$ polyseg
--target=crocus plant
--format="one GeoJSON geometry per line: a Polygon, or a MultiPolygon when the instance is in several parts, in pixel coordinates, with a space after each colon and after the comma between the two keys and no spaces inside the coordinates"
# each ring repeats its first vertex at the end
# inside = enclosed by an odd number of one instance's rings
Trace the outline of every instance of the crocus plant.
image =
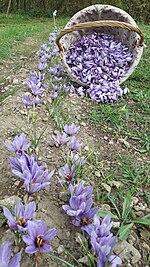
{"type": "Polygon", "coordinates": [[[3,267],[20,267],[21,255],[21,253],[17,253],[16,255],[11,258],[11,250],[10,241],[8,240],[4,242],[0,248],[0,266],[3,267]]]}
{"type": "Polygon", "coordinates": [[[53,250],[52,245],[51,247],[50,241],[56,236],[56,232],[57,232],[55,228],[51,229],[47,229],[47,227],[45,223],[41,221],[37,222],[31,222],[31,220],[28,224],[28,234],[23,236],[23,240],[26,244],[27,246],[25,250],[26,253],[31,254],[38,252],[49,252],[53,250]]]}

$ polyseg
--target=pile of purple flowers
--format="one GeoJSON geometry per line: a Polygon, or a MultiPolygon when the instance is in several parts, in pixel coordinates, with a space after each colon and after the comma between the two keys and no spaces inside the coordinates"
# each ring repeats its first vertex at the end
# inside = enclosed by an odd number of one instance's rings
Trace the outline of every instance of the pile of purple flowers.
{"type": "Polygon", "coordinates": [[[85,90],[82,86],[76,89],[77,94],[79,89],[79,95],[84,95],[86,92],[90,97],[98,102],[114,102],[119,97],[128,92],[128,90],[126,87],[123,91],[119,85],[119,80],[124,77],[130,66],[132,62],[133,55],[129,51],[128,47],[124,45],[119,41],[115,39],[112,35],[93,33],[93,34],[81,37],[77,39],[75,43],[73,43],[69,49],[69,54],[66,59],[66,61],[75,77],[90,88],[86,89],[85,90]]]}

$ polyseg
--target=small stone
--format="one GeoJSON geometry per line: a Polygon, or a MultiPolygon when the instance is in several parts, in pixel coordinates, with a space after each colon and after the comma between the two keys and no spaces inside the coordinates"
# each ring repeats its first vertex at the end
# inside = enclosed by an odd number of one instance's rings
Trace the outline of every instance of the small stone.
{"type": "Polygon", "coordinates": [[[112,227],[115,228],[119,228],[120,226],[120,222],[112,222],[112,227]]]}
{"type": "Polygon", "coordinates": [[[58,246],[57,250],[58,254],[62,254],[64,252],[64,248],[61,244],[60,246],[58,246]]]}
{"type": "Polygon", "coordinates": [[[119,188],[123,185],[121,182],[117,181],[112,181],[111,184],[112,182],[112,186],[114,186],[118,189],[119,188]]]}
{"type": "Polygon", "coordinates": [[[140,200],[136,197],[134,197],[132,198],[133,204],[133,205],[137,205],[137,204],[139,201],[140,200]]]}
{"type": "Polygon", "coordinates": [[[68,193],[63,191],[59,193],[59,199],[64,202],[67,202],[68,198],[68,193]]]}
{"type": "Polygon", "coordinates": [[[118,139],[120,143],[124,144],[127,148],[130,148],[130,143],[125,140],[126,139],[120,138],[118,139]]]}
{"type": "Polygon", "coordinates": [[[83,265],[89,266],[89,263],[88,258],[89,257],[85,256],[77,260],[80,261],[78,262],[85,264],[83,265]]]}
{"type": "Polygon", "coordinates": [[[142,247],[147,250],[150,251],[150,248],[146,242],[142,242],[142,247]]]}
{"type": "Polygon", "coordinates": [[[15,246],[13,250],[14,254],[18,253],[20,250],[21,249],[17,246],[15,246]]]}
{"type": "Polygon", "coordinates": [[[140,211],[135,212],[136,215],[141,218],[142,217],[144,216],[144,212],[140,211]]]}
{"type": "Polygon", "coordinates": [[[116,246],[115,251],[117,251],[117,255],[119,255],[119,257],[123,260],[128,262],[129,260],[133,265],[140,261],[141,257],[141,256],[138,250],[126,241],[124,240],[119,242],[118,241],[117,248],[116,246]]]}
{"type": "Polygon", "coordinates": [[[26,115],[26,111],[22,110],[19,111],[21,115],[26,115]]]}
{"type": "Polygon", "coordinates": [[[9,205],[13,206],[19,202],[20,201],[22,200],[17,196],[13,195],[14,196],[3,198],[5,199],[0,200],[0,206],[9,206],[9,205]]]}
{"type": "Polygon", "coordinates": [[[134,209],[137,211],[145,211],[146,208],[145,205],[144,205],[141,203],[140,203],[136,206],[134,206],[134,209]]]}
{"type": "Polygon", "coordinates": [[[104,136],[103,138],[106,142],[109,138],[108,136],[104,136]]]}
{"type": "Polygon", "coordinates": [[[100,171],[95,171],[95,176],[97,177],[101,177],[100,171]]]}
{"type": "Polygon", "coordinates": [[[140,230],[140,234],[141,236],[144,240],[149,239],[150,239],[150,231],[149,231],[145,229],[144,230],[140,230]]]}
{"type": "Polygon", "coordinates": [[[84,149],[85,151],[89,151],[89,147],[87,146],[85,146],[84,149]]]}
{"type": "Polygon", "coordinates": [[[66,237],[69,238],[70,236],[70,232],[68,230],[66,233],[66,237]]]}
{"type": "Polygon", "coordinates": [[[101,204],[100,207],[101,210],[106,211],[111,211],[111,207],[107,204],[101,204]]]}
{"type": "Polygon", "coordinates": [[[110,140],[108,144],[113,145],[114,145],[114,144],[113,140],[110,140]]]}
{"type": "Polygon", "coordinates": [[[105,188],[106,191],[110,193],[111,191],[111,187],[108,185],[104,183],[100,184],[105,188]]]}
{"type": "Polygon", "coordinates": [[[18,84],[19,80],[16,78],[13,79],[13,84],[18,84]]]}
{"type": "Polygon", "coordinates": [[[84,127],[86,127],[86,123],[85,122],[81,122],[80,125],[84,127]]]}

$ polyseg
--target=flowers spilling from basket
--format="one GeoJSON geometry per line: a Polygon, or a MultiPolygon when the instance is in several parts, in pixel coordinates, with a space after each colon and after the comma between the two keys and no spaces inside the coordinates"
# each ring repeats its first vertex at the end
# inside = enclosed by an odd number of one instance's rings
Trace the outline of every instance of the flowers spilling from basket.
{"type": "Polygon", "coordinates": [[[96,33],[93,34],[82,36],[79,38],[70,46],[66,60],[67,63],[76,79],[88,86],[88,88],[83,90],[93,99],[99,102],[112,102],[116,100],[124,94],[125,94],[129,91],[126,87],[123,91],[119,85],[119,80],[125,76],[131,65],[133,56],[128,47],[124,45],[118,40],[115,39],[112,35],[96,33]]]}

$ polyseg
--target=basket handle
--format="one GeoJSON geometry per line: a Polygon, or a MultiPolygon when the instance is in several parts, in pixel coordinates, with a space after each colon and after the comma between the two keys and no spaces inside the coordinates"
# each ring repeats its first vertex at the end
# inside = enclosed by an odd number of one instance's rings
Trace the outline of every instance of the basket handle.
{"type": "Polygon", "coordinates": [[[78,24],[71,26],[73,27],[67,28],[61,31],[59,35],[58,35],[56,39],[56,43],[59,49],[60,54],[64,55],[63,54],[64,50],[63,46],[60,42],[60,39],[65,35],[74,31],[78,31],[84,29],[99,27],[108,26],[113,27],[117,27],[125,29],[136,32],[137,33],[140,35],[140,38],[137,44],[137,47],[145,45],[144,44],[144,36],[141,30],[137,27],[125,22],[109,20],[103,20],[99,21],[93,21],[85,22],[78,24]]]}

